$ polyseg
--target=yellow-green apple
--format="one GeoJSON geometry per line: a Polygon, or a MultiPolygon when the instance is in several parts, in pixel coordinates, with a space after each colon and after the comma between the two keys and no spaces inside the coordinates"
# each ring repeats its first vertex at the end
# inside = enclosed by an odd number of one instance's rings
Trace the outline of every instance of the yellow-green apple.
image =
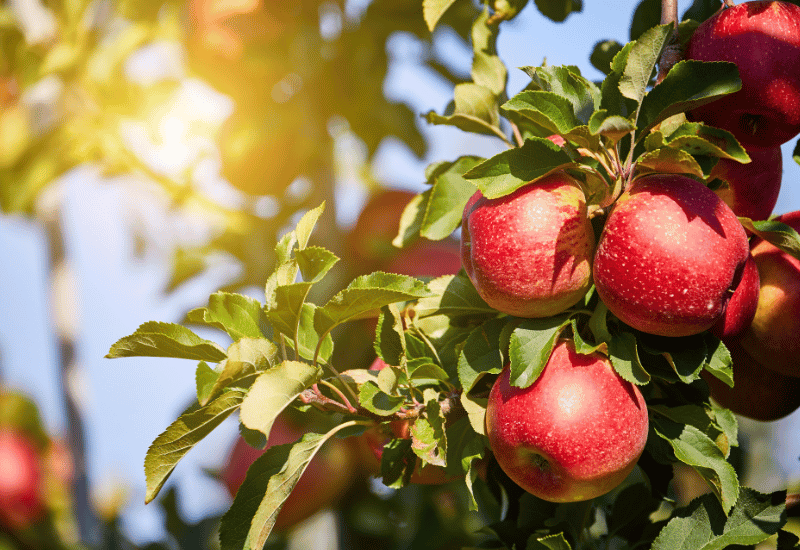
{"type": "MultiPolygon", "coordinates": [[[[757,308],[752,324],[741,334],[741,343],[744,349],[766,367],[786,375],[800,377],[800,285],[800,261],[766,241],[754,238],[752,253],[758,268],[761,284],[757,308]]],[[[800,211],[795,211],[775,218],[800,231],[800,211]]]]}
{"type": "Polygon", "coordinates": [[[653,174],[636,179],[617,201],[607,219],[599,240],[593,266],[593,274],[597,292],[610,311],[627,324],[643,332],[664,336],[686,336],[708,330],[722,317],[733,290],[738,285],[749,251],[747,236],[737,217],[721,199],[704,185],[686,176],[671,174],[653,174]]]}
{"type": "Polygon", "coordinates": [[[706,371],[702,371],[701,375],[709,386],[711,397],[720,405],[731,410],[735,413],[758,421],[772,421],[785,417],[800,407],[800,379],[779,373],[766,367],[734,341],[730,341],[725,343],[732,355],[734,387],[730,387],[706,371]]]}
{"type": "Polygon", "coordinates": [[[532,385],[523,389],[511,386],[509,381],[510,371],[507,366],[491,388],[486,413],[486,430],[492,452],[503,471],[522,488],[540,498],[554,502],[569,502],[586,500],[605,494],[620,484],[633,469],[645,446],[648,434],[648,412],[644,398],[636,386],[622,379],[613,369],[608,358],[598,353],[587,355],[577,354],[572,340],[562,340],[555,347],[541,375],[532,385]]]}
{"type": "MultiPolygon", "coordinates": [[[[411,439],[411,428],[414,421],[407,419],[395,419],[386,424],[382,424],[369,429],[363,434],[363,439],[371,454],[363,456],[365,470],[371,474],[379,474],[380,466],[385,445],[393,439],[411,439]]],[[[415,457],[416,465],[410,479],[411,483],[426,485],[438,485],[451,481],[456,478],[447,475],[444,468],[430,464],[422,466],[419,458],[415,457]]],[[[378,356],[368,368],[372,371],[379,371],[390,366],[378,356]]]]}
{"type": "Polygon", "coordinates": [[[786,142],[800,132],[800,62],[800,6],[781,1],[754,1],[739,4],[722,10],[700,25],[690,38],[685,54],[686,59],[705,61],[727,61],[737,64],[742,83],[742,89],[691,111],[688,117],[730,131],[747,150],[771,148],[786,142]]]}
{"type": "MultiPolygon", "coordinates": [[[[285,530],[326,507],[334,504],[348,489],[353,479],[355,460],[354,452],[351,446],[344,440],[333,438],[323,446],[309,464],[299,481],[279,512],[275,526],[275,530],[285,530]]],[[[232,448],[219,477],[233,497],[245,478],[248,469],[253,462],[265,452],[250,446],[243,438],[238,437],[232,448]]],[[[273,425],[269,438],[267,448],[271,446],[293,443],[302,437],[304,432],[283,416],[278,416],[273,425]]]]}
{"type": "Polygon", "coordinates": [[[45,508],[42,483],[43,474],[41,461],[35,446],[24,434],[9,428],[3,428],[0,432],[0,525],[13,530],[22,529],[29,526],[43,515],[45,508]]]}
{"type": "Polygon", "coordinates": [[[710,332],[719,338],[725,340],[737,336],[750,326],[756,312],[759,298],[760,286],[760,280],[756,263],[752,255],[748,255],[740,281],[733,292],[722,317],[711,327],[710,332]]]}
{"type": "Polygon", "coordinates": [[[720,159],[716,166],[712,169],[711,177],[722,179],[728,183],[728,187],[719,189],[715,191],[732,210],[737,216],[749,218],[755,220],[765,220],[771,215],[777,201],[780,190],[783,170],[781,147],[774,147],[769,149],[748,152],[751,159],[750,163],[744,164],[728,159],[720,159]]]}
{"type": "Polygon", "coordinates": [[[488,199],[478,190],[470,199],[463,211],[461,245],[462,265],[481,297],[492,307],[504,313],[521,317],[545,317],[557,314],[573,305],[584,296],[591,284],[591,265],[595,242],[592,226],[588,218],[584,192],[577,180],[562,172],[556,172],[500,198],[488,199]]]}

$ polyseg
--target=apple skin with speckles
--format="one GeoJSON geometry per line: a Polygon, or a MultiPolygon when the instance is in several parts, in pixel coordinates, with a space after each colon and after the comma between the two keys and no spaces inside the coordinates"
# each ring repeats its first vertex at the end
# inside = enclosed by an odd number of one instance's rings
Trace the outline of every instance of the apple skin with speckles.
{"type": "MultiPolygon", "coordinates": [[[[766,367],[788,376],[800,377],[800,285],[800,261],[766,241],[755,238],[752,247],[752,253],[758,268],[760,279],[760,289],[757,308],[753,321],[741,336],[741,345],[752,357],[756,358],[766,367]]],[[[794,211],[775,218],[797,230],[800,230],[800,211],[794,211]]]]}
{"type": "Polygon", "coordinates": [[[800,6],[778,1],[755,1],[743,3],[724,9],[700,25],[693,34],[686,49],[685,58],[691,60],[732,62],[737,65],[742,83],[741,90],[688,112],[688,118],[730,131],[747,150],[771,148],[787,142],[800,132],[800,47],[800,6]]]}
{"type": "Polygon", "coordinates": [[[748,151],[752,162],[744,164],[728,159],[720,159],[711,172],[711,178],[718,178],[728,182],[728,187],[714,190],[733,211],[738,216],[745,217],[755,220],[764,220],[769,218],[777,202],[781,186],[783,170],[782,152],[780,146],[760,151],[748,151]]]}
{"type": "Polygon", "coordinates": [[[548,317],[564,311],[582,298],[591,286],[591,263],[595,244],[594,231],[588,218],[584,193],[577,180],[562,172],[556,172],[533,183],[528,184],[505,196],[493,199],[487,198],[478,190],[468,202],[463,212],[461,244],[462,265],[479,294],[491,307],[510,315],[529,318],[548,317]]]}
{"type": "Polygon", "coordinates": [[[491,388],[486,411],[486,430],[492,452],[503,471],[518,485],[535,496],[553,502],[573,502],[591,499],[609,492],[620,484],[633,469],[647,442],[649,420],[645,400],[637,387],[621,378],[613,369],[608,359],[598,353],[583,355],[576,353],[572,340],[563,340],[556,345],[542,373],[532,385],[523,389],[510,386],[508,365],[491,388]]]}
{"type": "Polygon", "coordinates": [[[687,336],[708,330],[722,317],[733,292],[739,283],[749,252],[747,236],[737,217],[717,195],[702,184],[685,176],[670,174],[653,174],[635,180],[619,199],[607,219],[599,240],[593,266],[593,274],[597,292],[610,311],[625,323],[640,331],[661,336],[687,336]]]}

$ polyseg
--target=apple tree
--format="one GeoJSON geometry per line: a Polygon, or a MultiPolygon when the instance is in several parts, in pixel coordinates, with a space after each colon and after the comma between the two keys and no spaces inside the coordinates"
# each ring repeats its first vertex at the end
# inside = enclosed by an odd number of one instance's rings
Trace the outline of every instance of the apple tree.
{"type": "MultiPolygon", "coordinates": [[[[795,326],[800,242],[794,217],[745,216],[737,207],[737,170],[800,133],[800,8],[791,2],[695,3],[679,22],[675,3],[642,2],[633,17],[630,43],[600,42],[591,54],[592,63],[606,75],[600,83],[589,80],[574,66],[526,66],[529,85],[508,98],[508,70],[495,49],[499,32],[528,2],[424,0],[419,15],[431,32],[456,10],[471,10],[469,21],[449,22],[471,39],[473,58],[470,80],[455,84],[453,101],[445,111],[424,113],[426,122],[498,138],[508,149],[488,157],[466,156],[436,161],[426,169],[427,189],[406,204],[393,243],[401,249],[421,240],[444,241],[460,228],[462,269],[433,279],[382,271],[361,275],[321,300],[314,293],[339,269],[337,254],[312,242],[329,204],[312,207],[277,241],[262,300],[226,291],[215,292],[180,324],[150,321],[112,345],[108,357],[169,357],[196,361],[197,401],[156,439],[144,458],[148,501],[157,495],[182,457],[226,418],[237,412],[244,440],[265,451],[254,460],[219,528],[222,549],[261,548],[270,543],[280,510],[317,454],[339,439],[372,449],[381,486],[400,496],[418,484],[458,483],[477,526],[462,546],[497,548],[748,548],[772,538],[781,549],[797,548],[800,538],[784,529],[796,498],[785,490],[765,494],[739,484],[742,464],[736,414],[768,420],[791,413],[799,405],[796,342],[775,325],[795,326]],[[369,368],[337,360],[347,325],[373,318],[375,363],[369,368]],[[266,444],[279,419],[288,413],[324,418],[292,444],[266,444]],[[215,328],[230,337],[227,349],[194,333],[187,324],[215,328]],[[701,479],[706,494],[690,500],[680,493],[679,476],[701,479]],[[795,297],[786,307],[762,282],[773,278],[795,297]],[[795,388],[780,396],[780,413],[764,412],[776,387],[795,388]],[[786,365],[777,370],[764,351],[774,349],[786,365]],[[784,266],[773,268],[762,249],[784,266]],[[748,55],[772,51],[769,61],[748,55]]],[[[580,2],[535,2],[541,12],[557,21],[582,8],[580,2]]]]}

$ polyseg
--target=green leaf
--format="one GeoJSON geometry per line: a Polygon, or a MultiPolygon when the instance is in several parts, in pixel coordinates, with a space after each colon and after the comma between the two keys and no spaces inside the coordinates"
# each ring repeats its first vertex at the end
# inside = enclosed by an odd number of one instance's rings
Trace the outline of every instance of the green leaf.
{"type": "Polygon", "coordinates": [[[207,307],[193,309],[187,315],[187,321],[215,327],[225,331],[235,341],[243,337],[258,338],[266,336],[266,319],[259,301],[247,296],[219,291],[211,295],[207,307]]]}
{"type": "Polygon", "coordinates": [[[526,319],[516,327],[511,335],[509,352],[510,364],[510,382],[513,387],[525,388],[534,383],[541,373],[549,359],[558,337],[563,330],[569,323],[569,315],[560,315],[552,317],[539,319],[526,319]]]}
{"type": "Polygon", "coordinates": [[[708,352],[706,357],[705,368],[707,371],[730,387],[734,385],[731,354],[722,341],[710,334],[706,334],[705,339],[708,352]]]}
{"type": "Polygon", "coordinates": [[[198,402],[202,404],[207,402],[211,394],[212,389],[220,375],[220,372],[212,368],[205,361],[200,361],[196,370],[196,387],[198,402]]]}
{"type": "Polygon", "coordinates": [[[762,494],[752,489],[745,487],[727,519],[718,502],[709,495],[705,495],[693,501],[690,505],[675,512],[675,517],[668,522],[653,542],[652,550],[721,550],[732,545],[748,546],[757,544],[777,533],[786,522],[785,499],[785,491],[768,494],[762,494]]]}
{"type": "Polygon", "coordinates": [[[634,46],[635,42],[628,42],[614,57],[611,64],[611,69],[602,83],[601,87],[602,95],[602,99],[599,107],[610,115],[616,115],[624,117],[628,117],[634,113],[637,107],[637,103],[624,97],[620,90],[620,85],[631,51],[634,46]]]}
{"type": "Polygon", "coordinates": [[[322,307],[317,309],[315,313],[314,326],[319,334],[327,334],[331,329],[339,324],[377,310],[386,305],[397,302],[430,296],[430,292],[423,282],[409,276],[379,272],[359,277],[349,284],[347,288],[339,292],[322,307]]]}
{"type": "Polygon", "coordinates": [[[438,173],[433,181],[431,190],[423,194],[424,213],[419,228],[419,235],[430,240],[441,240],[448,237],[460,224],[464,208],[469,199],[477,190],[474,184],[463,177],[465,173],[480,163],[483,159],[473,156],[464,156],[450,164],[448,168],[438,173]]]}
{"type": "Polygon", "coordinates": [[[694,109],[741,89],[741,82],[736,64],[725,62],[705,62],[694,60],[685,60],[677,63],[669,72],[662,82],[656,85],[642,100],[638,125],[643,133],[662,121],[674,115],[694,109]]]}
{"type": "Polygon", "coordinates": [[[628,119],[619,115],[611,115],[604,109],[600,109],[593,113],[588,123],[588,128],[592,135],[600,135],[608,137],[615,143],[631,132],[635,127],[628,119]]]}
{"type": "Polygon", "coordinates": [[[489,320],[473,330],[468,337],[459,356],[458,365],[458,373],[460,382],[465,395],[471,391],[477,381],[485,374],[499,374],[504,366],[504,350],[501,344],[501,335],[508,322],[506,318],[489,320]]]}
{"type": "Polygon", "coordinates": [[[455,275],[448,275],[429,281],[428,286],[434,295],[419,300],[414,308],[418,316],[425,317],[443,314],[453,318],[468,316],[497,316],[497,311],[489,306],[480,296],[468,276],[462,271],[455,275]]]}
{"type": "Polygon", "coordinates": [[[739,218],[744,227],[763,239],[769,242],[783,251],[795,258],[800,259],[800,234],[792,227],[776,220],[753,221],[748,218],[743,218],[739,218]]]}
{"type": "Polygon", "coordinates": [[[274,290],[274,305],[264,313],[276,331],[280,332],[292,340],[297,333],[299,321],[306,298],[313,283],[307,282],[300,282],[276,286],[274,290]]]}
{"type": "Polygon", "coordinates": [[[241,404],[240,417],[241,422],[249,429],[261,431],[268,438],[273,423],[279,414],[305,390],[309,388],[320,379],[321,373],[320,369],[306,363],[294,361],[285,361],[258,376],[241,404]]]}
{"type": "Polygon", "coordinates": [[[686,174],[695,176],[699,178],[703,178],[704,174],[703,170],[693,156],[686,152],[679,149],[675,149],[668,147],[665,147],[642,154],[639,158],[636,165],[638,170],[643,174],[648,173],[663,173],[686,174]]]}
{"type": "Polygon", "coordinates": [[[304,281],[311,283],[319,282],[327,273],[339,260],[337,256],[327,249],[320,247],[306,247],[296,252],[295,257],[304,281]]]}
{"type": "Polygon", "coordinates": [[[550,19],[556,22],[563,22],[572,12],[581,12],[583,5],[582,0],[535,0],[535,4],[541,13],[550,19]]]}
{"type": "Polygon", "coordinates": [[[413,452],[411,448],[412,443],[410,439],[392,439],[385,445],[381,459],[381,475],[382,481],[387,487],[396,488],[400,488],[408,484],[417,464],[417,457],[413,452]]]}
{"type": "MultiPolygon", "coordinates": [[[[671,147],[679,149],[693,155],[704,155],[735,160],[745,163],[750,160],[749,155],[730,132],[699,123],[685,122],[676,127],[665,140],[665,144],[671,147]]],[[[664,124],[660,129],[664,130],[664,124]]]]}
{"type": "Polygon", "coordinates": [[[422,228],[430,201],[432,189],[429,189],[424,192],[415,196],[409,202],[405,207],[400,219],[398,233],[394,238],[392,243],[395,247],[404,248],[419,239],[422,228]]]}
{"type": "Polygon", "coordinates": [[[537,90],[528,90],[521,92],[502,105],[502,109],[508,112],[517,113],[541,127],[544,131],[553,134],[565,134],[581,124],[574,114],[572,103],[567,99],[552,92],[537,90]]]}
{"type": "Polygon", "coordinates": [[[369,411],[380,416],[390,416],[401,409],[405,400],[403,396],[390,395],[382,390],[376,382],[368,381],[363,384],[359,390],[359,404],[369,411]]]}
{"type": "Polygon", "coordinates": [[[491,199],[500,197],[511,193],[517,189],[555,170],[571,165],[572,161],[567,153],[548,139],[532,137],[526,140],[522,147],[511,149],[500,153],[490,158],[468,171],[464,176],[475,184],[487,198],[491,199]]]}
{"type": "Polygon", "coordinates": [[[438,365],[434,363],[420,359],[419,359],[409,362],[409,373],[410,379],[415,381],[415,385],[418,385],[426,381],[445,381],[449,379],[448,373],[438,365]]]}
{"type": "Polygon", "coordinates": [[[231,507],[221,520],[220,529],[221,550],[261,550],[274,526],[279,511],[309,464],[324,443],[340,431],[351,426],[353,421],[338,426],[324,435],[308,433],[293,445],[272,446],[250,466],[244,482],[238,491],[231,507]]]}
{"type": "Polygon", "coordinates": [[[245,393],[235,389],[222,395],[199,409],[191,409],[184,413],[154,440],[147,452],[145,460],[145,472],[147,488],[145,502],[150,503],[157,495],[181,458],[195,445],[226,419],[241,403],[245,393]]]}
{"type": "Polygon", "coordinates": [[[433,32],[439,20],[447,10],[456,0],[423,0],[423,13],[424,19],[430,32],[433,32]]]}
{"type": "Polygon", "coordinates": [[[636,337],[632,333],[626,332],[622,332],[614,335],[608,343],[609,358],[614,369],[622,378],[631,383],[638,385],[644,385],[649,383],[651,377],[643,367],[638,354],[636,337]]]}
{"type": "Polygon", "coordinates": [[[473,83],[462,83],[455,86],[453,103],[448,108],[443,115],[439,115],[433,111],[429,111],[424,117],[430,124],[454,126],[466,132],[494,135],[506,141],[506,137],[499,126],[499,109],[496,95],[489,88],[473,83]]]}
{"type": "Polygon", "coordinates": [[[601,100],[601,92],[595,84],[580,75],[580,71],[576,67],[562,66],[545,66],[541,67],[521,67],[532,79],[530,88],[551,92],[565,98],[572,104],[575,117],[583,124],[587,124],[590,117],[599,105],[601,100]]]}
{"type": "Polygon", "coordinates": [[[232,343],[228,350],[228,358],[221,366],[221,370],[213,386],[206,396],[205,400],[199,402],[202,404],[215,397],[227,387],[234,385],[240,387],[248,387],[256,377],[257,373],[268,369],[274,362],[279,351],[275,344],[264,338],[255,339],[244,338],[232,343]]]}
{"type": "Polygon", "coordinates": [[[394,304],[390,304],[381,308],[381,314],[379,317],[376,332],[375,348],[377,353],[384,361],[390,365],[401,366],[406,355],[406,347],[405,334],[403,328],[403,323],[399,309],[394,304]]]}
{"type": "Polygon", "coordinates": [[[596,43],[590,56],[590,61],[592,65],[604,74],[611,72],[611,64],[614,58],[624,46],[615,40],[601,40],[596,43]]]}
{"type": "Polygon", "coordinates": [[[652,417],[651,421],[657,434],[670,444],[678,460],[694,468],[709,484],[719,499],[726,513],[732,508],[739,495],[739,483],[736,473],[731,464],[726,461],[724,454],[714,441],[696,427],[689,425],[682,425],[664,418],[652,417]]]}
{"type": "Polygon", "coordinates": [[[537,534],[532,535],[527,544],[526,550],[570,550],[572,548],[565,538],[563,533],[556,533],[558,534],[547,535],[543,537],[537,534]]]}
{"type": "Polygon", "coordinates": [[[446,459],[447,453],[447,440],[445,428],[445,419],[438,402],[435,398],[426,401],[425,414],[415,420],[411,428],[412,444],[412,450],[424,463],[443,467],[447,465],[446,459]]]}
{"type": "Polygon", "coordinates": [[[474,83],[489,89],[498,98],[505,93],[507,78],[507,70],[497,53],[496,44],[499,31],[499,24],[488,24],[490,17],[487,5],[483,10],[473,24],[471,33],[473,52],[473,58],[471,74],[474,83]]]}
{"type": "Polygon", "coordinates": [[[224,350],[214,342],[201,338],[189,329],[180,325],[169,323],[151,321],[143,324],[131,335],[121,339],[111,346],[106,358],[135,357],[160,357],[190,359],[207,361],[216,363],[222,361],[227,356],[224,350]]]}
{"type": "Polygon", "coordinates": [[[619,90],[623,96],[634,101],[638,104],[641,104],[657,63],[672,31],[673,24],[655,26],[645,32],[635,42],[629,53],[622,76],[619,82],[619,90]]]}
{"type": "MultiPolygon", "coordinates": [[[[308,303],[304,303],[299,322],[298,334],[299,354],[301,358],[311,361],[315,359],[314,354],[319,344],[319,355],[316,359],[319,361],[327,362],[333,354],[333,340],[330,334],[326,334],[320,346],[320,337],[315,328],[315,313],[317,308],[314,304],[308,303]]],[[[288,342],[293,346],[294,342],[288,342]]]]}
{"type": "Polygon", "coordinates": [[[325,208],[325,201],[317,207],[306,212],[299,221],[294,232],[296,236],[298,248],[301,250],[307,247],[310,236],[325,208]]]}

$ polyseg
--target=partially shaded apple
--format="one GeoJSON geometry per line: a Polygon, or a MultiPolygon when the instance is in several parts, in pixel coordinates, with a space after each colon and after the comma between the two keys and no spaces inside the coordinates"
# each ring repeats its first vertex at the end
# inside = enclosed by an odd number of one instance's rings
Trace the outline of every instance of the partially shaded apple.
{"type": "Polygon", "coordinates": [[[760,289],[760,282],[757,265],[752,255],[748,255],[739,283],[733,292],[722,317],[711,327],[710,332],[721,339],[729,339],[740,334],[749,327],[756,313],[760,289]]]}
{"type": "MultiPolygon", "coordinates": [[[[753,321],[741,336],[741,344],[744,349],[766,367],[788,376],[800,376],[800,261],[766,241],[755,238],[752,248],[752,254],[758,269],[760,280],[760,287],[758,304],[753,321]]],[[[800,210],[780,216],[776,219],[792,227],[796,230],[800,230],[800,210]]]]}
{"type": "Polygon", "coordinates": [[[507,366],[491,389],[486,412],[486,429],[492,451],[500,467],[519,486],[540,498],[554,502],[569,502],[587,500],[605,494],[620,484],[633,469],[647,442],[649,420],[645,400],[637,387],[621,378],[613,369],[608,359],[600,354],[583,355],[576,353],[573,341],[561,341],[555,347],[540,377],[529,388],[512,387],[509,382],[510,372],[507,366]]]}
{"type": "Polygon", "coordinates": [[[468,202],[463,212],[461,253],[463,266],[481,297],[492,307],[504,313],[521,317],[547,317],[564,311],[583,297],[591,285],[591,264],[595,240],[592,226],[588,218],[584,192],[577,180],[562,172],[556,172],[500,198],[488,199],[478,190],[468,202]]]}
{"type": "Polygon", "coordinates": [[[636,179],[620,198],[609,215],[599,240],[593,267],[593,274],[597,292],[610,311],[627,324],[643,332],[664,336],[685,336],[699,333],[712,327],[722,317],[733,290],[738,285],[749,251],[747,236],[737,217],[721,199],[704,185],[685,176],[672,174],[655,174],[636,179]]]}
{"type": "Polygon", "coordinates": [[[770,217],[777,202],[781,186],[783,169],[782,154],[780,146],[760,151],[747,151],[752,161],[746,164],[727,159],[720,159],[717,164],[712,170],[711,177],[721,179],[729,183],[728,188],[720,188],[715,191],[732,210],[737,216],[749,218],[753,220],[764,220],[770,217]]]}

